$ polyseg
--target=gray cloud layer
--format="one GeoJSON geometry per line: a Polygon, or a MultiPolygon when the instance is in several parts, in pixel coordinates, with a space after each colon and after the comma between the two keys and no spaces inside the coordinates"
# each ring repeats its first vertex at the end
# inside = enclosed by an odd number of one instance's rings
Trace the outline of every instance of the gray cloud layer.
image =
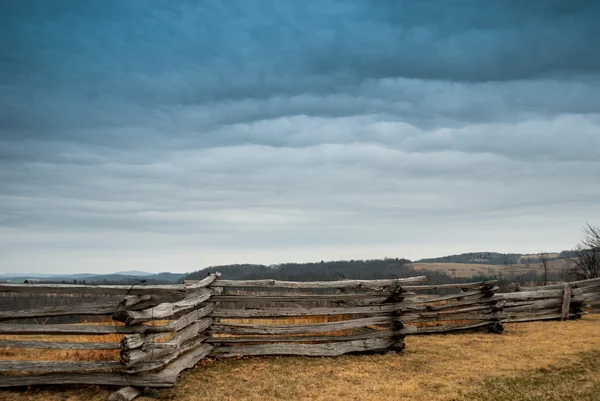
{"type": "Polygon", "coordinates": [[[0,270],[107,271],[133,267],[148,270],[192,270],[214,263],[395,256],[416,257],[473,250],[530,251],[565,249],[577,241],[583,222],[595,222],[600,211],[600,57],[598,50],[600,4],[592,1],[479,2],[319,1],[198,2],[126,1],[87,2],[63,1],[4,1],[0,9],[0,270]]]}

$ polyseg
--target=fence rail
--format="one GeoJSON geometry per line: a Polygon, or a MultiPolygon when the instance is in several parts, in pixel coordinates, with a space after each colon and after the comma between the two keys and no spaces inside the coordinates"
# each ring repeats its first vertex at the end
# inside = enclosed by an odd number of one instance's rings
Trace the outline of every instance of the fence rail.
{"type": "Polygon", "coordinates": [[[317,282],[295,282],[271,280],[223,280],[218,273],[212,273],[202,280],[188,281],[178,285],[154,286],[103,286],[30,284],[26,285],[0,284],[0,293],[60,294],[67,296],[74,293],[103,295],[112,294],[106,302],[91,302],[18,310],[0,311],[0,348],[17,352],[28,350],[81,350],[110,353],[113,359],[93,361],[36,360],[8,360],[0,361],[0,387],[47,384],[95,384],[124,386],[115,399],[140,394],[133,387],[173,387],[181,370],[192,367],[205,356],[276,355],[333,356],[348,353],[402,351],[405,335],[447,332],[483,328],[502,333],[502,322],[579,318],[582,314],[600,312],[600,279],[529,288],[514,293],[500,294],[494,281],[454,284],[426,285],[424,276],[389,280],[348,280],[317,282]],[[112,323],[86,324],[28,324],[28,319],[103,315],[112,317],[112,323]],[[76,341],[73,336],[92,338],[89,342],[76,341]]]}

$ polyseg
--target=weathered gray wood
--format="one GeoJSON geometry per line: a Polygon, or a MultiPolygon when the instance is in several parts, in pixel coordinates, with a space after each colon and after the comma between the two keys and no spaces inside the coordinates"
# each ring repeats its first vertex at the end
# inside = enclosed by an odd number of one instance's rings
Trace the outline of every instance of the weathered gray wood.
{"type": "Polygon", "coordinates": [[[124,350],[121,352],[120,363],[127,367],[138,365],[142,362],[152,359],[159,358],[168,353],[173,352],[173,349],[179,348],[185,342],[199,335],[203,327],[198,323],[194,323],[173,336],[168,342],[160,343],[144,343],[141,348],[137,348],[130,350],[124,350]]]}
{"type": "Polygon", "coordinates": [[[508,313],[528,312],[532,312],[549,309],[556,310],[560,308],[562,304],[562,300],[556,299],[547,299],[549,300],[533,301],[525,302],[517,304],[508,304],[504,305],[504,311],[508,313]]]}
{"type": "Polygon", "coordinates": [[[176,381],[176,376],[159,373],[154,373],[139,375],[124,375],[120,373],[99,372],[85,373],[70,372],[68,373],[58,373],[54,373],[23,375],[18,375],[2,376],[2,380],[0,380],[0,388],[35,385],[47,385],[54,384],[58,385],[69,384],[91,384],[100,385],[123,386],[156,387],[156,388],[167,387],[172,387],[176,381]]]}
{"type": "Polygon", "coordinates": [[[426,281],[426,276],[419,276],[417,277],[395,279],[375,280],[350,280],[328,281],[306,282],[279,281],[277,280],[226,280],[218,279],[210,285],[212,286],[227,287],[248,287],[259,288],[263,287],[276,288],[373,288],[401,286],[411,284],[419,284],[426,281]]]}
{"type": "MultiPolygon", "coordinates": [[[[559,313],[551,313],[549,314],[534,315],[525,317],[509,317],[501,321],[504,323],[511,323],[528,322],[532,321],[553,320],[560,320],[562,315],[559,313]]],[[[569,314],[569,319],[576,319],[581,317],[581,314],[569,314]]]]}
{"type": "Polygon", "coordinates": [[[441,311],[443,310],[461,307],[466,307],[474,305],[488,305],[492,306],[497,305],[505,300],[497,298],[495,294],[494,296],[490,297],[482,298],[470,299],[463,301],[458,301],[448,302],[444,304],[440,305],[419,305],[418,301],[416,302],[413,301],[413,305],[407,302],[404,302],[400,305],[407,310],[410,310],[414,308],[418,308],[418,310],[435,311],[441,311]]]}
{"type": "Polygon", "coordinates": [[[290,294],[266,295],[239,294],[237,295],[216,295],[210,298],[212,302],[289,302],[293,303],[302,302],[330,301],[334,302],[336,301],[367,300],[374,302],[381,303],[388,299],[391,294],[381,293],[385,295],[377,296],[371,293],[359,294],[349,294],[345,293],[333,294],[298,294],[288,293],[290,294]]]}
{"type": "MultiPolygon", "coordinates": [[[[157,341],[165,336],[171,332],[150,332],[145,334],[143,338],[144,343],[146,347],[150,347],[153,342],[157,341]]],[[[189,324],[196,323],[198,328],[199,332],[203,332],[214,323],[214,319],[210,317],[207,317],[190,322],[189,324]]],[[[163,342],[159,344],[164,344],[163,342]]],[[[185,328],[181,329],[181,331],[185,328]]]]}
{"type": "Polygon", "coordinates": [[[130,401],[134,399],[142,393],[141,391],[133,387],[129,386],[121,389],[113,393],[109,396],[108,401],[130,401]]]}
{"type": "Polygon", "coordinates": [[[458,313],[453,315],[440,315],[438,314],[434,315],[410,314],[402,315],[396,319],[404,323],[426,322],[443,321],[467,320],[480,321],[484,320],[487,321],[495,321],[503,319],[505,315],[499,312],[491,313],[466,313],[462,314],[458,313]]]}
{"type": "Polygon", "coordinates": [[[142,333],[148,330],[151,326],[126,326],[104,325],[87,325],[83,324],[79,325],[55,324],[49,325],[18,325],[0,324],[0,334],[52,334],[59,335],[64,334],[68,335],[77,334],[121,334],[142,333]]]}
{"type": "Polygon", "coordinates": [[[326,332],[351,329],[366,327],[372,325],[391,323],[391,317],[373,317],[333,322],[309,324],[273,324],[265,325],[220,323],[214,324],[208,332],[212,334],[300,334],[326,332]]]}
{"type": "Polygon", "coordinates": [[[211,316],[229,318],[271,317],[300,316],[341,315],[366,314],[374,316],[377,315],[388,314],[397,308],[394,304],[387,304],[385,305],[354,307],[327,307],[305,308],[301,307],[289,308],[280,308],[276,307],[270,308],[225,309],[218,308],[212,312],[211,316]]]}
{"type": "Polygon", "coordinates": [[[76,361],[32,361],[10,360],[0,360],[0,372],[17,371],[25,371],[29,372],[38,371],[45,371],[62,372],[69,371],[73,372],[90,371],[95,371],[111,369],[116,369],[121,367],[120,363],[116,361],[102,362],[76,361]]]}
{"type": "Polygon", "coordinates": [[[408,291],[431,290],[446,289],[467,289],[492,288],[496,284],[498,280],[491,280],[487,281],[480,282],[462,283],[451,284],[431,285],[403,285],[402,288],[408,291]]]}
{"type": "Polygon", "coordinates": [[[158,320],[173,316],[177,314],[194,308],[211,297],[215,293],[215,289],[200,288],[200,289],[177,302],[173,303],[163,303],[155,307],[146,310],[138,311],[118,311],[113,315],[113,319],[124,323],[128,326],[137,324],[152,320],[158,320]]]}
{"type": "Polygon", "coordinates": [[[572,289],[571,289],[570,285],[567,284],[564,289],[562,304],[561,317],[561,321],[567,320],[569,316],[571,297],[571,293],[572,289]]]}
{"type": "Polygon", "coordinates": [[[141,334],[136,333],[134,334],[128,335],[123,337],[120,342],[120,347],[122,350],[126,350],[133,349],[141,347],[144,343],[144,339],[141,334]]]}
{"type": "Polygon", "coordinates": [[[176,360],[181,355],[193,349],[200,348],[205,356],[209,354],[213,350],[213,346],[206,344],[201,344],[206,337],[196,337],[184,343],[179,347],[175,349],[170,353],[161,353],[160,357],[154,358],[143,364],[124,368],[129,374],[150,371],[159,369],[176,360]]]}
{"type": "Polygon", "coordinates": [[[65,316],[70,315],[107,315],[112,314],[116,310],[117,304],[110,306],[98,304],[78,304],[80,305],[61,306],[57,306],[26,310],[4,311],[0,312],[0,321],[19,319],[26,319],[40,317],[65,316]]]}
{"type": "Polygon", "coordinates": [[[57,306],[53,306],[26,310],[6,311],[0,312],[0,321],[18,319],[24,319],[42,317],[64,316],[75,315],[108,315],[112,314],[119,309],[126,310],[135,310],[152,307],[157,305],[156,299],[148,295],[143,296],[128,296],[125,300],[118,303],[111,304],[101,303],[87,303],[71,305],[57,306]]]}
{"type": "Polygon", "coordinates": [[[562,297],[563,293],[563,289],[555,289],[551,290],[543,290],[527,292],[503,293],[495,294],[499,297],[503,298],[507,300],[517,301],[517,300],[521,301],[538,300],[542,299],[551,298],[557,299],[562,297]]]}
{"type": "Polygon", "coordinates": [[[147,333],[157,333],[176,332],[197,321],[208,315],[213,311],[215,307],[214,303],[208,303],[205,307],[195,310],[166,325],[160,326],[147,326],[148,328],[147,333]]]}
{"type": "Polygon", "coordinates": [[[198,280],[184,280],[184,286],[188,292],[193,292],[201,288],[207,287],[214,283],[214,281],[218,279],[222,274],[218,272],[213,273],[209,273],[204,279],[198,280]]]}
{"type": "Polygon", "coordinates": [[[417,328],[417,334],[429,334],[449,332],[467,330],[491,326],[497,322],[489,321],[479,322],[465,324],[455,325],[444,325],[432,327],[421,327],[417,328]]]}
{"type": "Polygon", "coordinates": [[[119,343],[85,342],[81,343],[75,342],[56,342],[38,341],[4,340],[0,340],[0,348],[18,348],[41,349],[52,349],[75,350],[116,350],[121,348],[119,343]]]}
{"type": "Polygon", "coordinates": [[[269,335],[265,336],[248,336],[216,337],[212,336],[207,338],[204,342],[211,343],[269,343],[292,342],[330,342],[345,341],[362,340],[374,338],[386,338],[394,336],[404,336],[408,334],[412,334],[416,332],[416,327],[407,327],[400,330],[394,330],[390,329],[382,330],[374,330],[364,333],[351,335],[325,336],[273,336],[269,335]]]}
{"type": "Polygon", "coordinates": [[[220,347],[215,347],[214,354],[220,357],[229,357],[259,355],[291,355],[314,356],[337,356],[348,353],[361,352],[366,352],[380,350],[384,350],[396,342],[396,340],[389,338],[373,338],[373,339],[349,341],[336,342],[320,344],[277,343],[271,344],[261,344],[240,346],[220,347]]]}
{"type": "Polygon", "coordinates": [[[406,299],[406,301],[411,301],[422,304],[453,300],[455,299],[462,300],[483,299],[487,298],[491,298],[494,294],[499,288],[497,286],[485,291],[474,290],[472,291],[462,292],[457,294],[453,294],[432,298],[428,298],[406,299]]]}

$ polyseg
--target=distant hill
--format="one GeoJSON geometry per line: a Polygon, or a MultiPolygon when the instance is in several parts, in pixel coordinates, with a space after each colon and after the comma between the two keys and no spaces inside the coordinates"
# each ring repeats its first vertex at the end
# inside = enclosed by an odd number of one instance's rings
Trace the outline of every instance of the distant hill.
{"type": "Polygon", "coordinates": [[[143,273],[141,274],[122,274],[127,272],[108,274],[93,274],[89,273],[79,274],[59,274],[28,273],[26,274],[20,273],[10,274],[8,273],[0,275],[0,280],[8,280],[13,283],[23,283],[26,279],[30,282],[40,282],[63,283],[71,284],[75,283],[96,284],[138,284],[141,280],[145,280],[147,284],[167,284],[180,282],[188,273],[174,273],[164,272],[156,274],[136,271],[131,271],[128,273],[143,273]]]}

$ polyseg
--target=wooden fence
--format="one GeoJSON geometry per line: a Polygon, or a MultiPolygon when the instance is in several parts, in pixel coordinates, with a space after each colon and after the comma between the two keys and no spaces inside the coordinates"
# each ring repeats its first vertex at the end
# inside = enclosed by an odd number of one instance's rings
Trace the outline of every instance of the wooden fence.
{"type": "Polygon", "coordinates": [[[0,348],[20,351],[39,349],[74,351],[101,350],[115,353],[115,359],[102,361],[34,360],[0,360],[0,387],[46,384],[93,384],[129,386],[116,397],[127,399],[140,392],[131,387],[168,387],[174,385],[180,372],[208,355],[223,357],[246,355],[286,355],[331,356],[347,353],[397,351],[404,349],[404,339],[407,334],[436,333],[481,328],[502,332],[502,322],[560,318],[566,305],[569,319],[580,316],[583,311],[600,312],[600,279],[529,289],[525,292],[498,294],[494,281],[460,284],[424,285],[425,277],[379,280],[347,280],[320,282],[291,282],[271,280],[238,281],[221,279],[216,272],[201,280],[175,285],[100,286],[33,284],[0,284],[0,293],[57,294],[111,294],[121,301],[44,307],[25,310],[0,311],[0,348]],[[112,324],[22,324],[33,317],[112,315],[112,324]],[[72,336],[112,336],[113,341],[82,342],[72,336]]]}
{"type": "Polygon", "coordinates": [[[408,327],[415,327],[410,332],[414,334],[439,333],[480,328],[487,328],[492,331],[500,334],[503,330],[501,322],[505,317],[502,312],[503,308],[502,300],[496,293],[499,287],[495,286],[495,281],[455,284],[412,286],[406,286],[405,289],[422,294],[412,298],[407,298],[403,307],[402,322],[408,327]],[[433,291],[441,293],[433,296],[421,293],[433,291]]]}
{"type": "Polygon", "coordinates": [[[527,287],[519,288],[517,292],[499,294],[498,296],[503,300],[505,317],[503,322],[522,322],[542,320],[552,320],[559,319],[563,320],[580,318],[583,313],[600,313],[600,279],[593,279],[538,287],[527,287]]]}
{"type": "Polygon", "coordinates": [[[219,293],[219,287],[208,287],[218,278],[218,274],[212,274],[202,280],[183,285],[115,286],[60,285],[40,284],[0,284],[0,291],[18,293],[71,294],[75,293],[96,294],[115,294],[123,296],[118,304],[85,304],[0,312],[1,322],[53,316],[92,315],[113,315],[114,324],[0,324],[0,348],[15,349],[21,352],[27,349],[77,350],[117,350],[121,356],[109,361],[19,360],[0,360],[0,387],[47,384],[93,384],[147,387],[168,387],[174,385],[180,371],[193,366],[212,351],[213,345],[202,343],[205,338],[202,334],[214,321],[208,316],[214,309],[214,302],[209,302],[212,296],[219,293]],[[119,341],[82,342],[73,340],[73,336],[116,336],[119,341]],[[174,302],[157,302],[160,296],[179,299],[174,302]]]}
{"type": "Polygon", "coordinates": [[[270,280],[237,281],[219,280],[214,284],[224,288],[223,294],[212,298],[220,303],[211,314],[216,321],[209,331],[207,342],[215,345],[214,354],[223,357],[246,355],[287,355],[332,356],[353,352],[403,350],[406,331],[401,319],[405,297],[415,295],[405,289],[425,281],[425,277],[386,280],[351,280],[320,282],[289,282],[270,280]]]}

